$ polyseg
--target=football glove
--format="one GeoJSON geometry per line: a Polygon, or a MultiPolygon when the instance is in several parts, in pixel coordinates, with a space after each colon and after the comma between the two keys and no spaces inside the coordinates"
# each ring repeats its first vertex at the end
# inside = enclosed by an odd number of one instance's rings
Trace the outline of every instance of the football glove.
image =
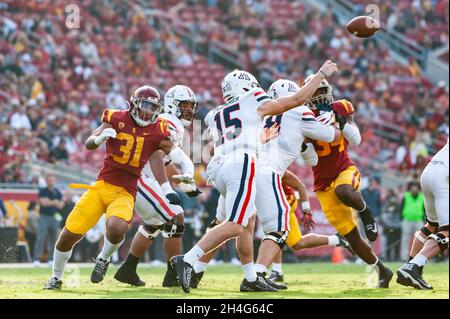
{"type": "Polygon", "coordinates": [[[354,112],[354,108],[351,102],[345,100],[342,100],[332,103],[332,107],[333,111],[343,117],[347,117],[348,115],[352,115],[354,112]]]}
{"type": "Polygon", "coordinates": [[[181,200],[178,194],[176,193],[169,193],[165,195],[167,199],[168,199],[170,204],[175,205],[179,205],[181,204],[181,200]]]}
{"type": "Polygon", "coordinates": [[[94,143],[97,145],[100,145],[110,138],[116,138],[117,134],[115,130],[112,128],[105,128],[100,135],[95,137],[94,139],[94,143]]]}
{"type": "Polygon", "coordinates": [[[173,175],[172,178],[173,181],[177,183],[194,184],[195,182],[194,178],[192,176],[188,175],[173,175]]]}
{"type": "Polygon", "coordinates": [[[311,211],[304,211],[301,220],[302,223],[306,232],[308,232],[312,231],[315,227],[315,223],[313,220],[312,214],[311,211]]]}
{"type": "Polygon", "coordinates": [[[340,114],[335,112],[335,119],[339,126],[339,129],[342,130],[343,130],[346,124],[346,122],[347,122],[345,117],[340,115],[340,114]]]}

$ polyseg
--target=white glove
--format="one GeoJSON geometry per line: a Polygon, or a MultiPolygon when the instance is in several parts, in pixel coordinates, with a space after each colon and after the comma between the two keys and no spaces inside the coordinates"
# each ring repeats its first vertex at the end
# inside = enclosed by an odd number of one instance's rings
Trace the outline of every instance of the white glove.
{"type": "Polygon", "coordinates": [[[193,192],[197,190],[195,183],[187,183],[181,182],[181,183],[177,185],[179,186],[181,191],[186,193],[193,192]]]}
{"type": "Polygon", "coordinates": [[[97,145],[100,145],[110,138],[116,138],[117,134],[115,130],[112,128],[105,128],[100,135],[95,137],[94,139],[94,143],[97,145]]]}
{"type": "Polygon", "coordinates": [[[172,178],[173,181],[179,183],[191,184],[195,184],[195,181],[193,177],[189,175],[173,175],[172,178]]]}

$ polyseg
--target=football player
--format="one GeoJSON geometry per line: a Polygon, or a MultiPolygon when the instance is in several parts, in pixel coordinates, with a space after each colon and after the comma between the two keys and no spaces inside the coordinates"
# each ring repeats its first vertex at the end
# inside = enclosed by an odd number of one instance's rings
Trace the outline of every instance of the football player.
{"type": "MultiPolygon", "coordinates": [[[[184,292],[189,292],[193,266],[204,254],[215,248],[227,240],[238,236],[242,233],[254,211],[255,197],[255,188],[256,157],[259,143],[259,132],[264,116],[281,114],[303,103],[315,91],[321,80],[337,71],[337,65],[327,60],[311,81],[294,95],[273,100],[260,87],[255,77],[248,72],[236,70],[226,75],[222,82],[222,92],[226,104],[216,107],[207,117],[207,124],[211,129],[215,143],[214,148],[214,156],[208,166],[207,175],[224,197],[225,201],[226,221],[220,225],[207,232],[193,248],[183,256],[175,256],[172,261],[184,292]]],[[[255,285],[259,280],[253,268],[251,277],[247,284],[255,285]]]]}
{"type": "MultiPolygon", "coordinates": [[[[312,167],[314,178],[314,190],[327,219],[349,243],[354,253],[365,262],[373,267],[378,275],[378,288],[388,288],[393,275],[392,271],[383,264],[374,253],[368,242],[361,237],[352,214],[352,209],[356,210],[361,218],[367,238],[371,241],[376,241],[378,231],[370,210],[367,206],[360,192],[360,173],[350,158],[348,152],[348,144],[359,145],[361,141],[360,132],[354,121],[354,110],[352,104],[346,100],[333,101],[332,88],[328,81],[323,80],[314,95],[305,102],[315,114],[317,120],[327,124],[338,125],[343,134],[337,142],[329,143],[318,141],[312,141],[318,156],[318,164],[312,167]]],[[[308,77],[305,82],[306,83],[312,78],[308,77]]]]}
{"type": "Polygon", "coordinates": [[[449,145],[447,139],[447,144],[434,156],[424,170],[421,177],[421,187],[423,191],[425,200],[425,206],[427,223],[421,229],[417,231],[410,251],[410,257],[407,263],[397,270],[397,283],[406,286],[411,286],[418,289],[434,289],[431,285],[424,280],[422,276],[424,267],[426,263],[440,252],[448,249],[449,245],[449,145]]]}
{"type": "MultiPolygon", "coordinates": [[[[181,253],[181,239],[184,229],[183,209],[177,205],[171,205],[164,196],[163,189],[166,181],[162,181],[162,187],[159,186],[166,174],[162,174],[156,169],[152,169],[156,161],[160,161],[159,168],[162,160],[167,168],[167,174],[181,182],[180,186],[191,198],[200,194],[196,187],[193,178],[194,166],[191,162],[184,175],[173,175],[178,171],[169,158],[161,156],[162,152],[158,151],[152,161],[144,167],[142,176],[138,182],[138,192],[135,205],[135,211],[143,218],[143,223],[135,234],[130,251],[125,262],[117,271],[114,277],[119,281],[142,287],[146,283],[140,279],[136,271],[139,259],[148,249],[154,239],[161,233],[164,238],[164,248],[167,260],[181,253]]],[[[181,149],[186,127],[190,125],[194,119],[197,111],[197,100],[195,94],[188,86],[177,85],[170,88],[166,93],[164,99],[164,112],[158,116],[167,122],[173,143],[181,149]]],[[[167,271],[163,280],[163,287],[179,286],[176,272],[167,261],[167,271]]]]}
{"type": "MultiPolygon", "coordinates": [[[[71,258],[73,246],[81,240],[86,232],[95,225],[102,215],[106,213],[106,232],[102,250],[96,259],[95,267],[91,275],[91,282],[97,283],[102,281],[108,268],[110,257],[121,245],[133,215],[133,210],[137,188],[137,183],[143,168],[155,151],[161,150],[180,166],[189,165],[190,159],[172,142],[166,121],[157,118],[162,109],[159,92],[153,87],[147,85],[138,88],[131,96],[129,110],[115,110],[107,109],[102,113],[101,124],[86,141],[86,148],[93,151],[106,142],[106,148],[103,166],[94,185],[71,185],[88,189],[79,200],[69,215],[56,244],[54,252],[53,274],[44,288],[53,290],[61,288],[64,269],[67,262],[71,258]]],[[[167,187],[165,193],[171,204],[179,204],[180,200],[178,196],[171,188],[167,187]]],[[[160,170],[165,172],[164,167],[160,170]]]]}
{"type": "MultiPolygon", "coordinates": [[[[323,246],[341,246],[347,249],[352,253],[351,249],[345,238],[338,234],[329,236],[312,233],[303,236],[299,226],[298,220],[295,212],[300,201],[302,215],[302,222],[306,231],[308,232],[314,228],[314,223],[311,212],[308,191],[303,182],[294,174],[287,169],[282,179],[282,185],[288,202],[290,206],[289,219],[289,224],[290,230],[286,240],[286,246],[296,251],[298,250],[323,246]]],[[[272,270],[269,279],[275,282],[284,282],[284,277],[282,267],[282,250],[275,257],[272,264],[272,270]]]]}

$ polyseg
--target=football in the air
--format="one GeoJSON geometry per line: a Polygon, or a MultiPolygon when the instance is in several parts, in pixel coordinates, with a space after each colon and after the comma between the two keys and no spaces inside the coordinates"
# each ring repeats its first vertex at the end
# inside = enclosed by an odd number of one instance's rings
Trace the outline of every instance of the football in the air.
{"type": "Polygon", "coordinates": [[[349,32],[355,36],[363,38],[369,37],[376,33],[380,28],[380,23],[372,17],[366,16],[358,16],[353,19],[348,23],[346,27],[349,32]]]}

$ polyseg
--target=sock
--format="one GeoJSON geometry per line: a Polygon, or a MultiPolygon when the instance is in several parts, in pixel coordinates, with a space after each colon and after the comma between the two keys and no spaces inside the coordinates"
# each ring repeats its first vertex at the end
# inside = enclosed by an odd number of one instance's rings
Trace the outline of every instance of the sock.
{"type": "Polygon", "coordinates": [[[205,271],[208,265],[208,263],[197,261],[193,266],[195,273],[200,273],[205,271]]]}
{"type": "Polygon", "coordinates": [[[55,277],[61,280],[65,269],[65,267],[72,254],[72,249],[66,252],[62,252],[58,250],[55,247],[54,251],[53,264],[53,277],[55,277]]]}
{"type": "Polygon", "coordinates": [[[281,275],[283,274],[282,267],[282,263],[273,263],[272,266],[272,270],[275,271],[281,275]]]}
{"type": "Polygon", "coordinates": [[[139,262],[139,260],[140,258],[135,256],[130,253],[129,253],[125,261],[125,264],[130,266],[134,266],[136,267],[139,262]]]}
{"type": "Polygon", "coordinates": [[[205,254],[203,250],[196,244],[190,251],[186,253],[183,259],[184,261],[192,266],[205,254]]]}
{"type": "Polygon", "coordinates": [[[424,256],[422,254],[418,253],[413,259],[408,262],[411,263],[418,265],[419,267],[423,267],[428,261],[428,259],[424,256]]]}
{"type": "Polygon", "coordinates": [[[117,249],[121,246],[124,241],[124,240],[117,244],[112,244],[107,238],[105,234],[104,239],[104,244],[102,250],[98,256],[97,258],[100,258],[105,261],[109,261],[111,256],[112,256],[117,249]]]}
{"type": "Polygon", "coordinates": [[[364,208],[361,210],[357,212],[360,213],[364,212],[367,208],[367,205],[364,201],[364,208]]]}
{"type": "Polygon", "coordinates": [[[259,264],[255,264],[255,269],[256,273],[262,273],[267,274],[267,267],[263,266],[265,265],[259,264]]]}
{"type": "Polygon", "coordinates": [[[256,271],[255,270],[255,266],[252,261],[250,263],[243,265],[242,266],[244,273],[244,277],[247,281],[252,282],[256,281],[257,277],[256,271]]]}
{"type": "Polygon", "coordinates": [[[328,246],[335,246],[339,245],[339,240],[338,236],[334,235],[330,235],[332,236],[328,236],[328,246]]]}

